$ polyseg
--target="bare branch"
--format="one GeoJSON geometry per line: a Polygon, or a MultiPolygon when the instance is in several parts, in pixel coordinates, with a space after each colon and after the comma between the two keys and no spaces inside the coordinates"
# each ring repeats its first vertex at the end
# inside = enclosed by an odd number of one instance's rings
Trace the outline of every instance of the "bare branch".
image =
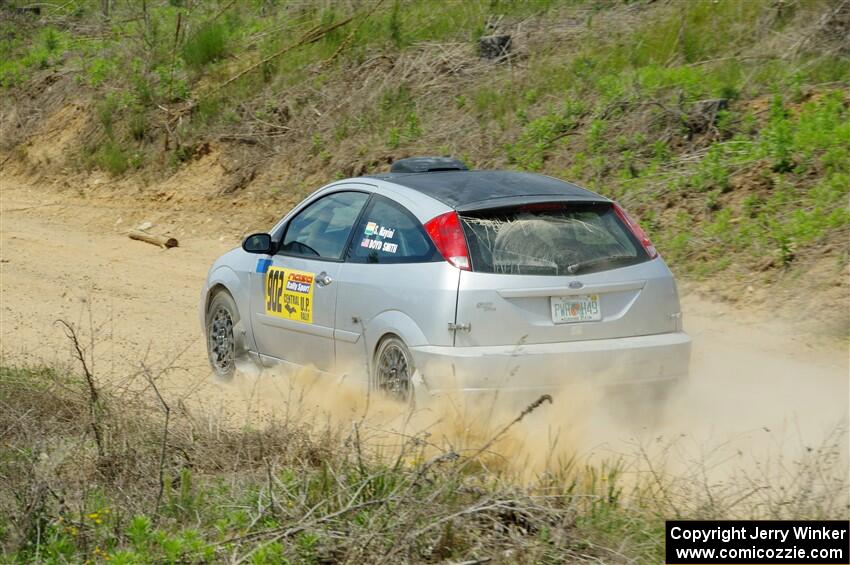
{"type": "Polygon", "coordinates": [[[88,402],[91,420],[90,424],[94,434],[99,457],[103,458],[106,456],[101,426],[99,420],[98,412],[99,408],[99,391],[94,377],[85,358],[85,355],[74,327],[66,321],[59,319],[56,323],[63,325],[66,335],[71,342],[75,350],[75,356],[80,363],[83,371],[85,380],[88,388],[88,402]]]}

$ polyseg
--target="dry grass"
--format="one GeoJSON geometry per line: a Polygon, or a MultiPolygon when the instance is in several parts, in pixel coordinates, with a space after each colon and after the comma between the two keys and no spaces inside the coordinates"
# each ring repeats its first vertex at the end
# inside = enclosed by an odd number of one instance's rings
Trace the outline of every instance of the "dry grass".
{"type": "Polygon", "coordinates": [[[200,425],[197,418],[176,408],[164,436],[165,422],[154,395],[132,398],[102,391],[92,418],[86,382],[45,370],[3,368],[0,382],[3,453],[0,463],[0,515],[8,517],[0,526],[5,555],[13,560],[86,560],[108,553],[116,560],[151,560],[273,562],[283,556],[296,562],[438,560],[456,555],[510,557],[509,561],[544,560],[571,554],[577,539],[572,534],[575,509],[571,496],[564,494],[539,495],[468,471],[452,453],[421,461],[422,438],[411,437],[401,454],[391,462],[367,457],[357,435],[295,422],[270,421],[255,430],[200,425]],[[140,543],[132,527],[148,519],[149,542],[140,543]],[[92,432],[94,422],[103,433],[103,452],[99,452],[92,432]],[[187,530],[200,537],[197,545],[186,540],[187,530]],[[544,539],[540,532],[557,532],[553,539],[544,539]]]}
{"type": "Polygon", "coordinates": [[[82,376],[40,368],[3,367],[0,371],[0,543],[4,560],[59,562],[73,561],[230,563],[429,562],[559,563],[564,561],[657,562],[663,554],[663,521],[670,518],[837,518],[847,515],[847,475],[842,449],[847,430],[837,429],[821,444],[791,457],[789,449],[742,469],[730,464],[722,446],[701,446],[700,458],[683,460],[678,439],[635,443],[628,452],[589,457],[553,449],[544,470],[521,478],[499,453],[510,453],[514,428],[546,409],[547,397],[484,426],[480,416],[444,423],[444,431],[457,426],[457,439],[437,444],[432,429],[382,429],[358,412],[353,420],[316,415],[309,391],[296,390],[284,416],[256,413],[241,426],[160,388],[162,372],[141,366],[136,386],[103,384],[90,370],[84,348],[79,348],[82,376]]]}

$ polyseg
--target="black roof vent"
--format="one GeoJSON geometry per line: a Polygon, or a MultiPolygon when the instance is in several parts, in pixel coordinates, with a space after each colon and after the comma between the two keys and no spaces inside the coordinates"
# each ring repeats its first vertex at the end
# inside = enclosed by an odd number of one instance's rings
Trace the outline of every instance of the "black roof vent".
{"type": "Polygon", "coordinates": [[[458,160],[447,157],[411,157],[396,161],[391,165],[390,173],[417,173],[447,171],[466,171],[468,169],[464,163],[458,160]]]}

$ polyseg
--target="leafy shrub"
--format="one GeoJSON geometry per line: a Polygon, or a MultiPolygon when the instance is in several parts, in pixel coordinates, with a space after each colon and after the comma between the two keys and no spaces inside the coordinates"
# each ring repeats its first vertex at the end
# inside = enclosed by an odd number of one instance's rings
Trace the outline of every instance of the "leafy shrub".
{"type": "Polygon", "coordinates": [[[125,173],[130,166],[130,158],[128,153],[120,144],[113,140],[109,140],[102,146],[96,154],[95,161],[99,167],[114,176],[119,176],[125,173]]]}
{"type": "Polygon", "coordinates": [[[584,105],[577,103],[566,103],[560,112],[552,112],[528,122],[516,142],[506,146],[506,151],[509,161],[525,169],[535,171],[543,168],[546,152],[559,137],[576,127],[579,119],[584,111],[584,105]]]}
{"type": "Polygon", "coordinates": [[[42,38],[44,45],[45,49],[50,53],[55,52],[59,48],[60,44],[60,37],[56,30],[52,28],[47,28],[44,32],[42,38]]]}
{"type": "Polygon", "coordinates": [[[175,68],[169,65],[159,65],[153,71],[158,79],[156,83],[157,87],[155,91],[156,96],[168,102],[175,102],[187,99],[190,93],[190,87],[180,71],[180,68],[175,68]]]}
{"type": "Polygon", "coordinates": [[[114,128],[116,116],[120,108],[120,103],[117,95],[108,95],[97,105],[96,112],[99,121],[108,137],[112,138],[114,135],[114,128]]]}
{"type": "Polygon", "coordinates": [[[105,81],[116,69],[115,61],[111,59],[98,57],[91,60],[86,67],[86,74],[89,84],[94,87],[97,87],[104,83],[105,81]]]}
{"type": "Polygon", "coordinates": [[[771,157],[773,171],[784,172],[790,171],[793,165],[793,137],[787,114],[781,96],[777,95],[772,99],[770,121],[763,135],[763,141],[767,154],[771,157]]]}
{"type": "Polygon", "coordinates": [[[134,140],[141,141],[146,137],[148,128],[147,116],[142,108],[136,108],[132,113],[129,119],[129,131],[134,140]]]}
{"type": "Polygon", "coordinates": [[[712,146],[706,155],[698,165],[695,174],[691,177],[690,184],[699,191],[708,191],[711,189],[717,189],[722,192],[726,192],[729,187],[729,179],[728,158],[724,153],[723,146],[719,145],[712,146]]]}
{"type": "Polygon", "coordinates": [[[201,26],[189,36],[182,48],[182,59],[192,68],[199,70],[210,63],[221,59],[227,54],[227,30],[223,24],[209,23],[201,26]]]}
{"type": "Polygon", "coordinates": [[[21,84],[28,78],[29,71],[46,69],[51,67],[61,60],[61,56],[68,44],[68,38],[66,34],[52,27],[44,27],[34,38],[26,37],[27,30],[16,29],[4,25],[0,30],[4,37],[0,42],[0,87],[10,87],[21,84]]]}

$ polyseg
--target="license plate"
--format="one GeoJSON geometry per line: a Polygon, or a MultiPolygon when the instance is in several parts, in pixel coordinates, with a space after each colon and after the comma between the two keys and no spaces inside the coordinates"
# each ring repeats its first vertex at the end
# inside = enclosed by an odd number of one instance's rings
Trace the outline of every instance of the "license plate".
{"type": "Polygon", "coordinates": [[[553,322],[557,324],[592,321],[596,321],[601,320],[601,309],[599,304],[598,295],[581,295],[565,297],[551,297],[551,309],[553,322]]]}

